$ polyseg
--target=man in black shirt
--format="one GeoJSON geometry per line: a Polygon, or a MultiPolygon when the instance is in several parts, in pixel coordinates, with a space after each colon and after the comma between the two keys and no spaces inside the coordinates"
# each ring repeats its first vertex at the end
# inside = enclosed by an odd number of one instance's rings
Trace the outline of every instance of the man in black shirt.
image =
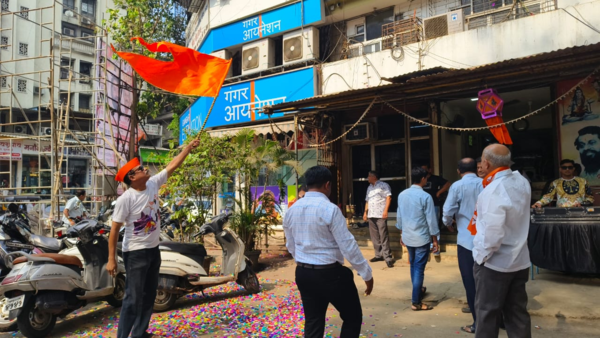
{"type": "MultiPolygon", "coordinates": [[[[425,164],[421,167],[428,172],[427,181],[426,185],[423,188],[424,191],[431,195],[434,202],[436,216],[439,220],[442,203],[440,196],[448,191],[451,185],[447,180],[440,176],[434,175],[432,174],[432,170],[430,164],[425,164]]],[[[434,253],[436,256],[440,254],[440,250],[434,253]]],[[[438,244],[440,239],[438,234],[438,244]]],[[[438,224],[442,224],[439,221],[438,224]]]]}

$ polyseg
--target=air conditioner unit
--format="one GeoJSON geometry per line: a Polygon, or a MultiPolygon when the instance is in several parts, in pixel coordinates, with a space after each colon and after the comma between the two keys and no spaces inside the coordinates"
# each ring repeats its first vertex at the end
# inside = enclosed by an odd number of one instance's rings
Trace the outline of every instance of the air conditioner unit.
{"type": "Polygon", "coordinates": [[[82,23],[83,25],[87,25],[88,26],[93,25],[93,22],[89,19],[84,17],[83,19],[82,17],[82,23]]]}
{"type": "Polygon", "coordinates": [[[65,28],[67,27],[63,28],[63,35],[66,35],[74,37],[75,35],[75,30],[70,28],[65,28]]]}
{"type": "Polygon", "coordinates": [[[270,39],[265,39],[242,46],[242,75],[244,75],[265,70],[274,66],[275,64],[275,57],[274,42],[270,39]]]}
{"type": "Polygon", "coordinates": [[[455,33],[464,31],[464,21],[463,14],[462,10],[455,10],[455,11],[425,19],[423,21],[425,39],[431,39],[440,37],[455,33]]]}
{"type": "MultiPolygon", "coordinates": [[[[229,50],[225,49],[211,53],[210,55],[226,60],[230,60],[231,58],[231,53],[229,50]]],[[[233,69],[234,68],[230,67],[228,72],[227,77],[231,77],[233,73],[233,69]]]]}
{"type": "Polygon", "coordinates": [[[362,46],[363,45],[360,44],[356,45],[349,47],[348,52],[348,58],[352,58],[357,57],[362,55],[362,46]]]}
{"type": "Polygon", "coordinates": [[[40,127],[40,131],[39,135],[42,136],[51,136],[52,132],[52,131],[51,127],[40,127]]]}
{"type": "Polygon", "coordinates": [[[27,134],[27,127],[23,125],[17,125],[12,127],[12,132],[16,134],[27,134]]]}
{"type": "Polygon", "coordinates": [[[297,31],[283,35],[283,65],[305,60],[318,59],[319,57],[319,30],[314,27],[309,27],[301,31],[297,31]]]}
{"type": "Polygon", "coordinates": [[[344,137],[344,142],[350,143],[351,142],[358,142],[371,140],[372,136],[372,127],[371,123],[365,122],[367,123],[360,123],[352,129],[353,125],[344,125],[344,133],[350,129],[351,129],[344,137]]]}
{"type": "Polygon", "coordinates": [[[381,50],[381,40],[367,44],[366,42],[362,48],[363,55],[364,54],[368,54],[377,52],[381,50]]]}

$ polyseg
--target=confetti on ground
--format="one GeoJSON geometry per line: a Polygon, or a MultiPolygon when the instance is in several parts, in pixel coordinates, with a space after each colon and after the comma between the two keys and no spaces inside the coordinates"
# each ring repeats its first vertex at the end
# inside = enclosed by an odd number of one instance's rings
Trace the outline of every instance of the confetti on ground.
{"type": "MultiPolygon", "coordinates": [[[[246,294],[243,288],[235,283],[228,284],[210,288],[205,291],[206,297],[201,293],[195,293],[184,296],[184,303],[175,305],[176,309],[169,312],[155,314],[150,324],[149,331],[154,334],[169,338],[192,337],[204,334],[216,334],[220,337],[295,337],[304,335],[304,315],[299,293],[293,282],[282,280],[272,280],[260,279],[261,284],[270,284],[278,288],[288,288],[286,292],[262,292],[252,295],[246,294]]],[[[118,323],[118,310],[113,310],[105,303],[99,303],[93,308],[71,314],[67,319],[77,316],[88,315],[97,323],[95,328],[75,331],[71,334],[84,338],[93,338],[105,337],[115,334],[118,323]]],[[[326,337],[334,337],[334,330],[339,336],[339,328],[328,324],[326,337]]]]}

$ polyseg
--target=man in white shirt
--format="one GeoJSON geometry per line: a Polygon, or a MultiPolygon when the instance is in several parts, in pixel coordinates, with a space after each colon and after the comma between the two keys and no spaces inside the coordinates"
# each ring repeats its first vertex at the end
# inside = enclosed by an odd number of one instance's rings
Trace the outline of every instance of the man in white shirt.
{"type": "Polygon", "coordinates": [[[340,313],[343,322],[340,337],[359,337],[362,323],[362,310],[358,293],[351,270],[343,265],[345,257],[366,283],[366,296],[371,293],[373,286],[372,270],[360,251],[355,239],[347,228],[346,220],[338,206],[330,202],[328,197],[331,193],[332,173],[324,166],[315,166],[306,171],[305,176],[308,192],[289,209],[284,217],[283,226],[287,241],[286,246],[297,263],[296,274],[296,282],[302,299],[305,316],[305,338],[322,338],[324,334],[327,306],[331,303],[340,313]]]}
{"type": "Polygon", "coordinates": [[[123,245],[123,255],[126,271],[126,288],[118,327],[117,338],[127,338],[131,334],[131,338],[147,338],[155,336],[146,332],[152,313],[157,290],[161,258],[159,248],[160,221],[158,194],[159,189],[167,180],[169,176],[182,164],[189,153],[199,144],[199,140],[194,140],[183,149],[181,153],[170,162],[165,169],[156,175],[151,177],[147,169],[140,165],[139,160],[135,158],[122,167],[114,178],[118,181],[123,181],[129,188],[117,200],[112,218],[112,227],[109,240],[109,258],[106,268],[113,277],[117,273],[116,250],[120,229],[124,224],[125,230],[123,245]]]}
{"type": "MultiPolygon", "coordinates": [[[[531,338],[531,323],[527,308],[528,299],[526,289],[529,273],[530,262],[527,241],[529,229],[531,188],[527,180],[517,172],[510,171],[511,153],[505,145],[494,144],[485,148],[482,155],[482,169],[486,175],[483,181],[484,188],[477,201],[475,224],[476,233],[473,242],[474,274],[476,285],[475,305],[477,321],[476,338],[485,338],[498,337],[500,322],[503,314],[508,337],[531,338]]],[[[468,230],[473,231],[471,223],[468,230]]]]}
{"type": "Polygon", "coordinates": [[[65,206],[62,219],[65,224],[75,225],[77,223],[76,219],[79,217],[87,217],[85,208],[82,202],[86,200],[86,194],[85,190],[77,190],[74,197],[68,200],[65,206]]]}
{"type": "Polygon", "coordinates": [[[365,208],[363,220],[369,222],[370,237],[373,244],[375,256],[369,262],[375,262],[385,260],[388,267],[393,267],[393,260],[389,240],[389,235],[387,223],[388,213],[392,195],[390,186],[386,183],[379,180],[379,174],[375,171],[370,171],[367,179],[370,184],[367,190],[365,208]]]}

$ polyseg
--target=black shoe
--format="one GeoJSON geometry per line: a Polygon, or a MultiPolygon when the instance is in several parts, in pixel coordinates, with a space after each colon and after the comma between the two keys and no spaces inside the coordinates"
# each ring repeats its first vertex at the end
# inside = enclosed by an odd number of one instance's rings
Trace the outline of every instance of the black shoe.
{"type": "Polygon", "coordinates": [[[387,261],[386,263],[388,268],[390,268],[394,267],[394,265],[393,261],[387,261]]]}
{"type": "Polygon", "coordinates": [[[372,257],[374,258],[370,259],[370,262],[373,262],[384,261],[384,258],[380,257],[372,257]]]}
{"type": "Polygon", "coordinates": [[[462,313],[471,313],[471,309],[469,307],[465,307],[461,309],[462,313]]]}

